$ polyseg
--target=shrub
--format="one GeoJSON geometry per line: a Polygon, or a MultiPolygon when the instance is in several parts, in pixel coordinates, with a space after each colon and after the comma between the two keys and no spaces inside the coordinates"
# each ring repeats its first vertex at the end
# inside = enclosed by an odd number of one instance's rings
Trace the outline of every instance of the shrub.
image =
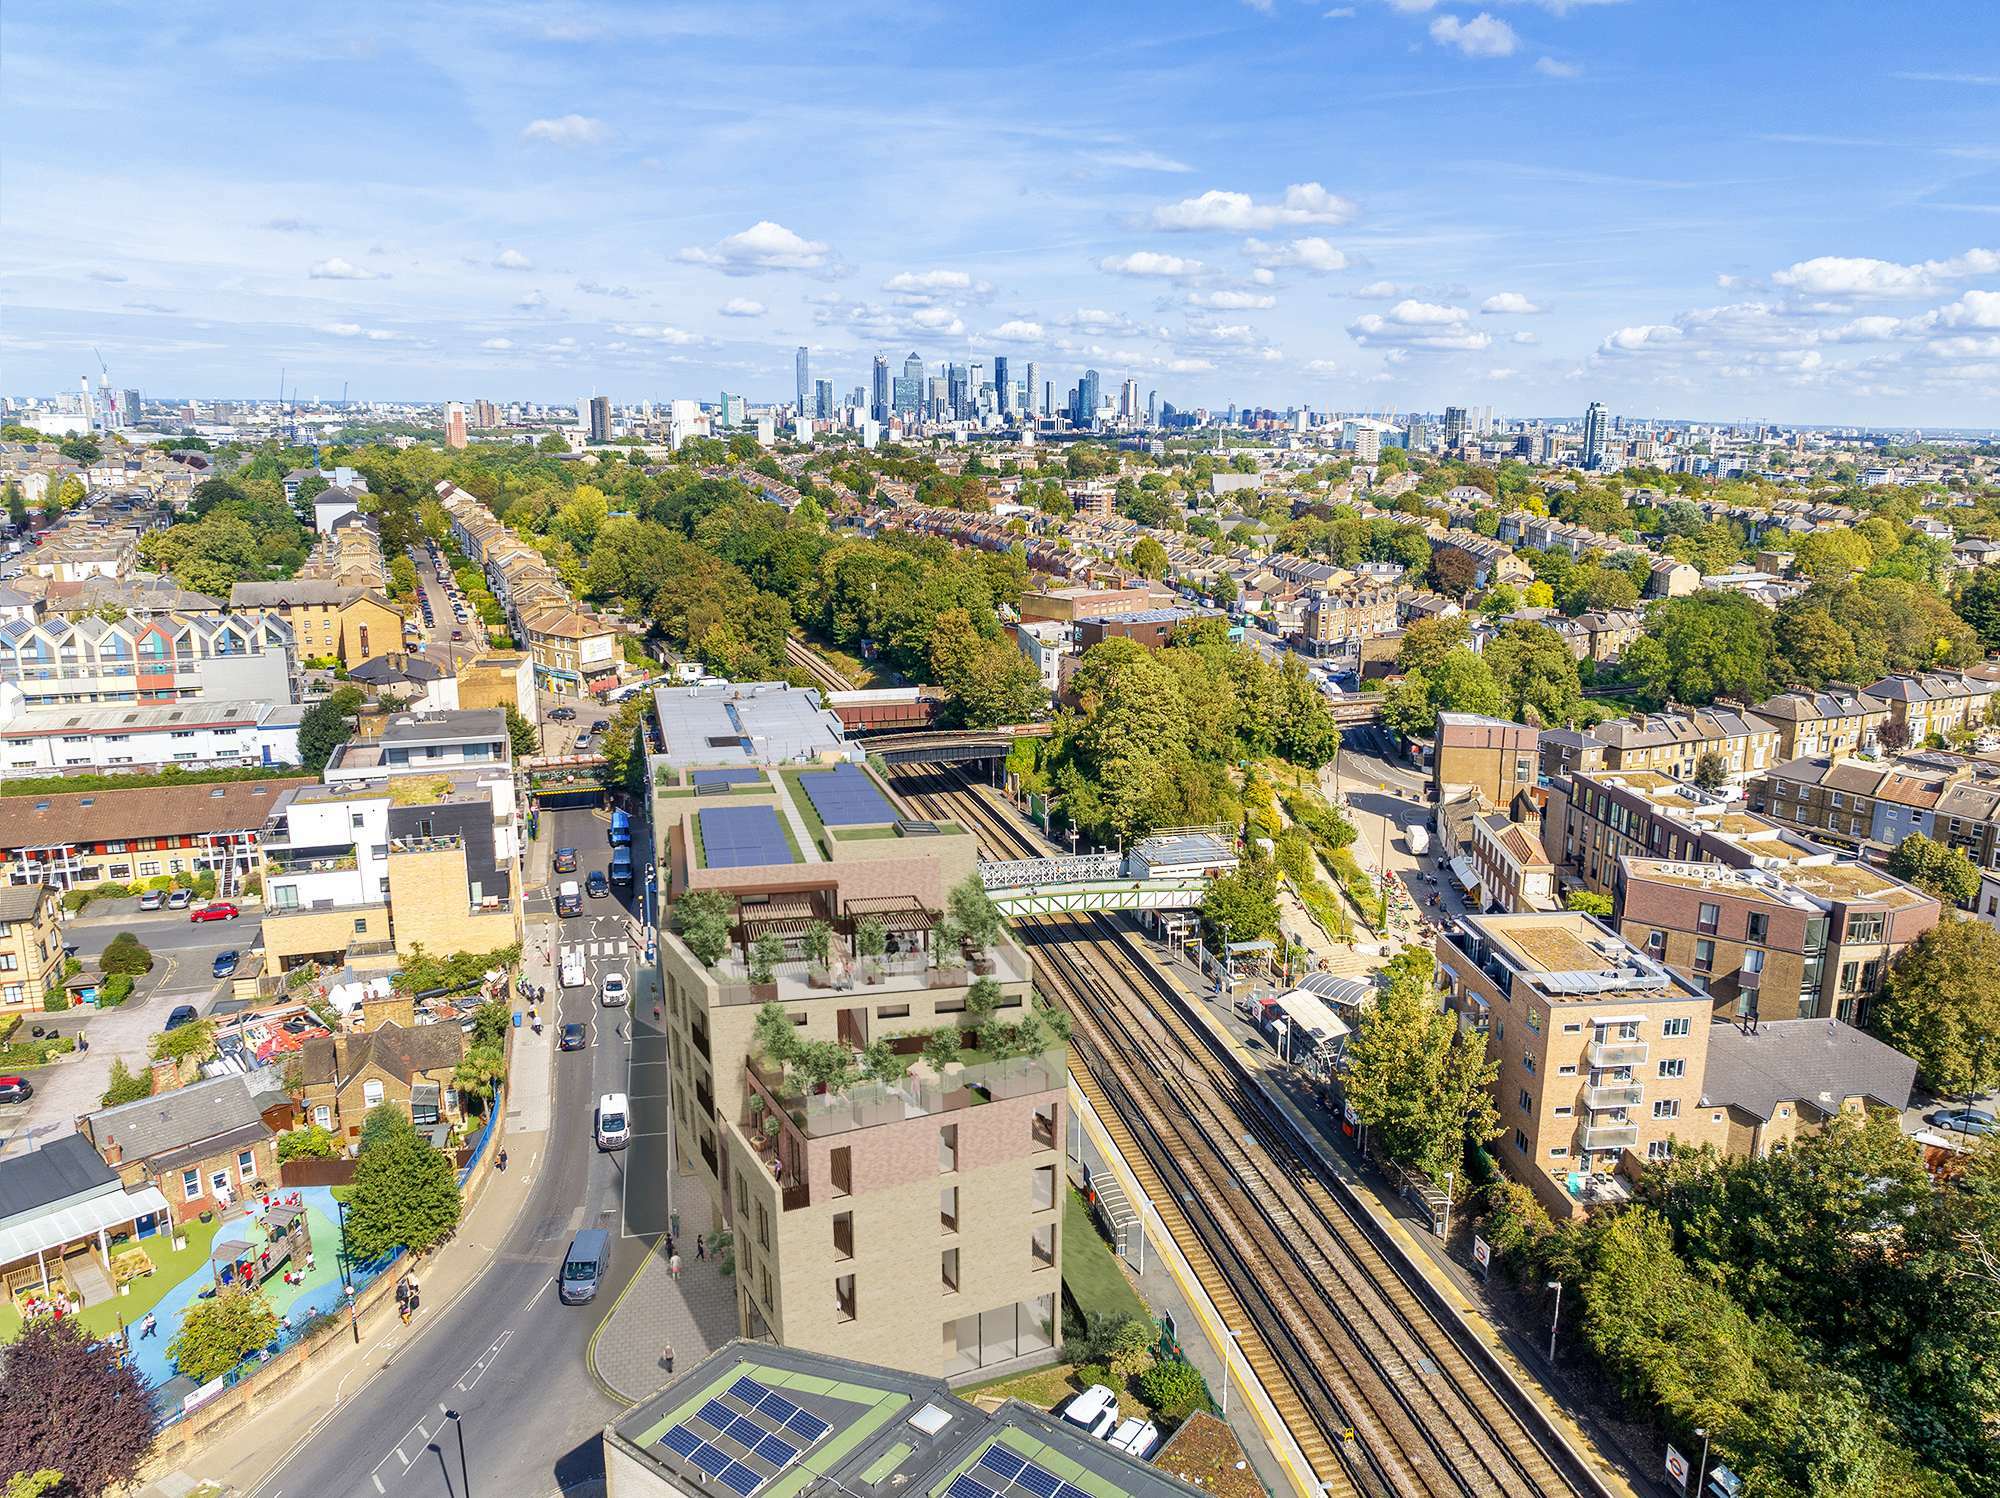
{"type": "Polygon", "coordinates": [[[106,948],[99,961],[100,970],[107,975],[122,974],[138,975],[149,972],[154,965],[153,955],[132,932],[120,932],[106,948]]]}
{"type": "Polygon", "coordinates": [[[1086,1388],[1092,1385],[1103,1385],[1110,1388],[1116,1393],[1124,1393],[1126,1380],[1106,1363],[1096,1362],[1076,1366],[1075,1373],[1076,1380],[1086,1388]]]}
{"type": "Polygon", "coordinates": [[[156,1035],[152,1039],[151,1054],[153,1060],[170,1060],[178,1062],[189,1060],[205,1061],[213,1057],[217,1050],[213,1021],[202,1019],[156,1035]]]}
{"type": "Polygon", "coordinates": [[[1137,1377],[1135,1387],[1139,1397],[1160,1415],[1177,1421],[1198,1410],[1208,1408],[1209,1400],[1205,1381],[1199,1372],[1185,1361],[1160,1361],[1137,1377]]]}
{"type": "Polygon", "coordinates": [[[46,1012],[61,1012],[71,1007],[67,992],[62,986],[53,987],[45,994],[42,1007],[46,1012]]]}
{"type": "Polygon", "coordinates": [[[133,992],[134,981],[130,974],[116,973],[106,978],[99,988],[97,1002],[101,1008],[118,1007],[127,1001],[133,992]]]}
{"type": "Polygon", "coordinates": [[[280,1133],[276,1141],[276,1155],[280,1165],[293,1159],[314,1158],[333,1158],[338,1151],[337,1141],[330,1131],[316,1124],[309,1124],[280,1133]]]}
{"type": "Polygon", "coordinates": [[[140,1100],[151,1095],[152,1080],[149,1072],[133,1073],[122,1060],[113,1060],[108,1088],[101,1097],[101,1107],[111,1107],[140,1100]]]}

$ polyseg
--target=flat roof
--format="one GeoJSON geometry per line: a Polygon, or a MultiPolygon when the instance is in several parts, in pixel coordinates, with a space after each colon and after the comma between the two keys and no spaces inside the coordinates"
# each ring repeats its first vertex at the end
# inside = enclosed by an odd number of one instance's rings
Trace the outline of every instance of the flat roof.
{"type": "Polygon", "coordinates": [[[654,690],[655,713],[661,730],[665,761],[672,769],[793,764],[846,754],[848,747],[845,730],[837,715],[821,706],[817,689],[795,688],[781,681],[705,687],[689,686],[660,687],[654,690]]]}
{"type": "Polygon", "coordinates": [[[1460,926],[1552,1000],[1596,998],[1615,993],[1671,993],[1679,997],[1699,997],[1695,990],[1600,921],[1580,911],[1502,913],[1462,917],[1460,926]]]}

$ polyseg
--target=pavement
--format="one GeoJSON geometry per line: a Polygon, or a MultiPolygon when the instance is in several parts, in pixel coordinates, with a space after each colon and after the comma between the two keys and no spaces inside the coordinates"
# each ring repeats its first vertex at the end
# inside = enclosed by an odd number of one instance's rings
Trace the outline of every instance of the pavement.
{"type": "Polygon", "coordinates": [[[676,1369],[689,1367],[737,1334],[736,1282],[722,1273],[719,1257],[696,1258],[695,1237],[713,1230],[712,1210],[705,1196],[690,1202],[682,1218],[683,1234],[672,1242],[682,1262],[679,1276],[672,1274],[666,1235],[649,1244],[645,1259],[601,1325],[588,1350],[592,1371],[600,1383],[628,1404],[636,1404],[659,1388],[672,1374],[665,1355],[670,1348],[676,1369]]]}

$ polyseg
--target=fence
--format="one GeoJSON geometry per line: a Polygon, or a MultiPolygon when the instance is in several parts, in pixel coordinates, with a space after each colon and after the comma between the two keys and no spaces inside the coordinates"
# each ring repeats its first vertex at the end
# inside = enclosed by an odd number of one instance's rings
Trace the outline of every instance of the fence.
{"type": "Polygon", "coordinates": [[[458,1184],[463,1188],[485,1152],[496,1129],[497,1121],[502,1117],[504,1110],[505,1083],[497,1085],[488,1103],[485,1121],[479,1133],[469,1147],[461,1147],[456,1153],[458,1168],[458,1184]]]}
{"type": "Polygon", "coordinates": [[[308,1158],[301,1157],[282,1162],[279,1168],[280,1183],[285,1187],[294,1189],[306,1187],[346,1185],[352,1183],[357,1161],[348,1157],[308,1158]]]}

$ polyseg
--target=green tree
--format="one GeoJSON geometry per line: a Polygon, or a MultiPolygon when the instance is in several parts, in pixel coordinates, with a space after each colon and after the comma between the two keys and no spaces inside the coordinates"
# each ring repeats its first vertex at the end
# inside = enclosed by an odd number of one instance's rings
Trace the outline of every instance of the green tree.
{"type": "Polygon", "coordinates": [[[976,729],[1031,721],[1042,712],[1048,696],[1034,667],[1022,652],[1001,638],[982,635],[965,609],[952,609],[939,616],[930,636],[928,653],[931,681],[949,696],[949,715],[955,724],[976,729]]]}
{"type": "Polygon", "coordinates": [[[1541,624],[1518,621],[1505,625],[1484,651],[1484,660],[1507,699],[1506,715],[1519,722],[1545,728],[1572,721],[1583,702],[1577,661],[1559,635],[1541,624]]]}
{"type": "Polygon", "coordinates": [[[1270,860],[1254,857],[1245,860],[1236,871],[1210,879],[1199,911],[1205,935],[1211,948],[1219,952],[1229,943],[1256,940],[1276,934],[1278,929],[1277,870],[1270,860]]]}
{"type": "Polygon", "coordinates": [[[149,1097],[152,1092],[152,1079],[149,1071],[134,1073],[123,1059],[113,1059],[108,1085],[101,1097],[101,1106],[108,1108],[149,1097]]]}
{"type": "Polygon", "coordinates": [[[414,1134],[414,1126],[408,1113],[397,1106],[384,1102],[368,1109],[364,1116],[357,1144],[358,1152],[365,1153],[396,1137],[414,1134]]]}
{"type": "Polygon", "coordinates": [[[212,1058],[217,1052],[214,1021],[210,1019],[199,1019],[174,1029],[152,1036],[150,1053],[153,1060],[190,1061],[204,1061],[212,1058]]]}
{"type": "Polygon", "coordinates": [[[1697,787],[1711,791],[1719,790],[1726,782],[1728,771],[1728,762],[1723,754],[1715,750],[1707,750],[1698,756],[1692,776],[1693,782],[1697,787]]]}
{"type": "Polygon", "coordinates": [[[119,932],[106,947],[99,960],[100,971],[106,974],[142,975],[150,971],[154,965],[153,955],[138,939],[133,932],[119,932]]]}
{"type": "Polygon", "coordinates": [[[540,754],[540,733],[538,727],[531,721],[513,704],[509,703],[505,708],[505,718],[512,754],[517,763],[540,754]]]}
{"type": "Polygon", "coordinates": [[[1654,705],[1676,702],[1702,706],[1723,695],[1754,702],[1769,695],[1775,641],[1771,611],[1755,601],[1736,594],[1707,591],[1660,602],[1649,613],[1644,634],[1627,648],[1622,663],[1627,675],[1654,705]]]}
{"type": "Polygon", "coordinates": [[[682,941],[703,966],[711,966],[728,950],[730,923],[733,907],[729,897],[718,891],[690,891],[673,905],[673,913],[682,941]]]}
{"type": "Polygon", "coordinates": [[[0,1498],[61,1498],[61,1490],[67,1485],[64,1473],[52,1468],[42,1468],[32,1472],[22,1471],[7,1479],[5,1488],[0,1490],[0,1498]]]}
{"type": "Polygon", "coordinates": [[[1135,1387],[1141,1399],[1151,1408],[1169,1420],[1181,1420],[1191,1413],[1209,1408],[1208,1390],[1201,1374],[1188,1363],[1179,1359],[1158,1361],[1139,1375],[1135,1387]]]}
{"type": "Polygon", "coordinates": [[[1926,1085],[1944,1096],[1984,1092],[2000,1084],[2000,965],[2000,932],[1979,921],[1949,918],[1906,947],[1891,966],[1883,993],[1873,1006],[1872,1027],[1881,1038],[1914,1058],[1926,1085]]]}
{"type": "Polygon", "coordinates": [[[346,1220],[348,1253],[355,1262],[368,1262],[398,1247],[421,1253],[437,1245],[458,1223],[462,1203],[451,1160],[412,1130],[394,1132],[372,1147],[364,1146],[356,1167],[346,1220]]]}
{"type": "Polygon", "coordinates": [[[353,734],[355,716],[364,700],[359,687],[341,686],[308,708],[301,716],[298,737],[301,766],[307,773],[316,776],[323,772],[335,749],[353,734]]]}
{"type": "Polygon", "coordinates": [[[1142,536],[1134,545],[1130,554],[1131,565],[1145,577],[1156,580],[1166,577],[1169,561],[1165,547],[1156,539],[1150,536],[1142,536]]]}
{"type": "Polygon", "coordinates": [[[223,1376],[252,1354],[273,1342],[278,1332],[278,1319],[259,1290],[228,1291],[193,1303],[184,1311],[179,1331],[166,1347],[167,1355],[177,1371],[201,1385],[223,1376]]]}
{"type": "Polygon", "coordinates": [[[1974,573],[1960,588],[1955,601],[1955,611],[1977,634],[1984,648],[1989,651],[2000,651],[2000,567],[1986,566],[1974,573]]]}
{"type": "Polygon", "coordinates": [[[1475,1032],[1461,1033],[1455,1017],[1442,1006],[1433,981],[1434,963],[1428,950],[1406,947],[1384,970],[1387,982],[1372,1005],[1365,1007],[1347,1052],[1346,1100],[1389,1157],[1440,1182],[1448,1172],[1461,1177],[1465,1148],[1486,1143],[1499,1133],[1498,1115],[1489,1092],[1499,1066],[1486,1060],[1484,1037],[1475,1032]]]}
{"type": "Polygon", "coordinates": [[[1398,649],[1397,667],[1406,673],[1424,673],[1435,669],[1447,654],[1469,644],[1470,623],[1462,613],[1450,616],[1420,619],[1410,624],[1398,649]]]}
{"type": "Polygon", "coordinates": [[[58,1498],[97,1498],[111,1490],[129,1490],[155,1443],[155,1416],[147,1388],[117,1339],[92,1337],[77,1318],[38,1316],[23,1323],[15,1340],[0,1346],[0,1468],[11,1484],[52,1471],[62,1474],[57,1488],[24,1484],[25,1494],[52,1493],[58,1498]]]}
{"type": "Polygon", "coordinates": [[[1969,907],[1979,894],[1981,871],[1962,850],[1916,833],[1908,836],[1892,850],[1887,861],[1888,872],[1917,886],[1949,905],[1969,907]]]}
{"type": "Polygon", "coordinates": [[[1613,915],[1613,902],[1610,897],[1596,892],[1582,889],[1572,889],[1565,895],[1564,906],[1566,910],[1588,914],[1608,921],[1613,915]]]}
{"type": "Polygon", "coordinates": [[[276,1142],[276,1156],[281,1164],[293,1159],[312,1158],[333,1158],[339,1151],[338,1142],[330,1130],[316,1124],[307,1124],[278,1134],[276,1142]]]}
{"type": "Polygon", "coordinates": [[[495,1046],[473,1046],[453,1071],[453,1086],[462,1095],[477,1100],[479,1105],[474,1111],[483,1112],[507,1074],[504,1052],[495,1046]]]}

